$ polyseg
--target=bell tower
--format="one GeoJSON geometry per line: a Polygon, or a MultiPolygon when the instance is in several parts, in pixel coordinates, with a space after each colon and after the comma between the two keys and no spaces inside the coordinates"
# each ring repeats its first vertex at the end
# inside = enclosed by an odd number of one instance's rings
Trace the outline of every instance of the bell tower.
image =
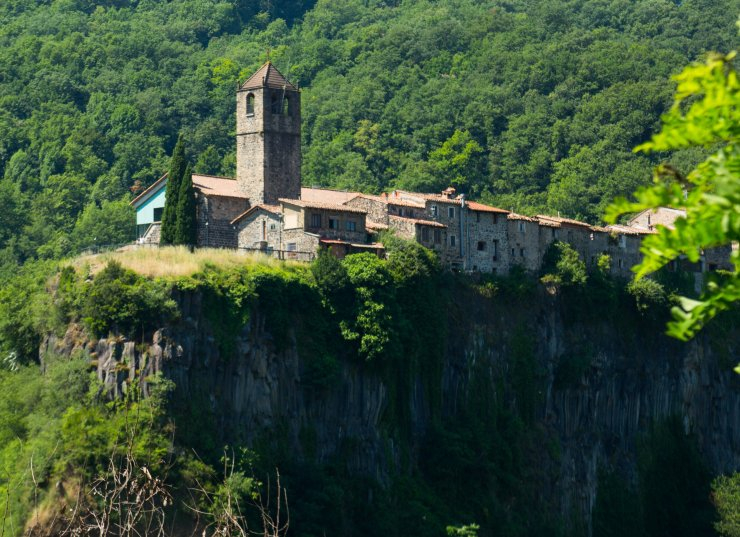
{"type": "Polygon", "coordinates": [[[276,204],[279,198],[299,199],[301,192],[301,141],[300,136],[301,120],[300,91],[293,85],[269,61],[238,88],[236,111],[236,177],[239,187],[249,198],[251,206],[262,204],[276,204]]]}

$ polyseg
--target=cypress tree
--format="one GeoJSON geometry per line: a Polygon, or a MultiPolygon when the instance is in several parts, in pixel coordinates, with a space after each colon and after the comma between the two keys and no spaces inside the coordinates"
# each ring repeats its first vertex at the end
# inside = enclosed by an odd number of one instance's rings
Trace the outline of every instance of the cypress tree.
{"type": "Polygon", "coordinates": [[[160,244],[175,244],[176,233],[177,209],[180,188],[180,184],[185,172],[186,164],[183,137],[181,133],[173,152],[169,170],[165,195],[165,204],[162,217],[160,240],[160,244]]]}
{"type": "Polygon", "coordinates": [[[196,224],[196,208],[195,191],[193,185],[191,167],[189,163],[180,182],[180,188],[178,196],[178,203],[176,211],[176,226],[174,243],[191,246],[195,246],[197,229],[196,224]]]}

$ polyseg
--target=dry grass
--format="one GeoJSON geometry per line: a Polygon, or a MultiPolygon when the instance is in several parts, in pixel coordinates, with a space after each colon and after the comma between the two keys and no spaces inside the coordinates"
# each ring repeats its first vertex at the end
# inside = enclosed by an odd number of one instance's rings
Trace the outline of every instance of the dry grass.
{"type": "Polygon", "coordinates": [[[298,262],[282,261],[257,253],[249,253],[224,249],[199,249],[193,252],[184,247],[126,247],[113,252],[83,256],[70,261],[70,265],[93,274],[97,273],[111,260],[118,261],[123,266],[147,277],[186,277],[202,271],[208,266],[214,266],[222,269],[258,265],[289,268],[306,265],[298,262]]]}

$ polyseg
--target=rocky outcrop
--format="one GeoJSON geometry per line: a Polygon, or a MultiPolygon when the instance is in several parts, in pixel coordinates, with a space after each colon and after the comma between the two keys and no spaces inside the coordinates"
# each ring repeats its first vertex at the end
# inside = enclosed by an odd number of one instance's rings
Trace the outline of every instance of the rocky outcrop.
{"type": "MultiPolygon", "coordinates": [[[[452,417],[464,406],[475,381],[493,391],[512,376],[512,335],[518,329],[531,349],[535,365],[533,384],[536,422],[559,447],[557,456],[547,462],[554,468],[542,484],[562,514],[580,513],[588,517],[596,496],[598,468],[607,465],[618,468],[625,475],[635,477],[636,439],[654,420],[679,414],[686,430],[696,436],[706,461],[716,473],[740,469],[740,381],[728,364],[740,360],[735,341],[721,340],[722,360],[708,334],[684,345],[653,333],[625,334],[607,321],[584,324],[565,323],[560,300],[543,292],[536,301],[519,310],[493,299],[466,305],[466,319],[451,326],[439,386],[442,413],[452,417]]],[[[159,371],[176,383],[175,400],[208,407],[224,440],[254,441],[280,426],[297,457],[306,456],[309,449],[301,437],[307,428],[312,430],[311,457],[328,462],[343,448],[349,470],[386,482],[401,462],[398,440],[384,430],[381,417],[389,402],[389,387],[380,374],[361,364],[343,362],[331,388],[318,389],[305,383],[305,365],[294,337],[279,351],[263,315],[257,310],[236,337],[233,357],[222,357],[212,326],[204,314],[201,295],[196,291],[177,296],[182,315],[177,325],[159,327],[139,343],[119,337],[91,341],[73,324],[63,338],[47,337],[41,355],[50,352],[61,354],[88,353],[100,379],[114,396],[123,392],[127,384],[138,378],[147,390],[147,377],[159,371]]],[[[423,438],[432,409],[421,379],[415,380],[408,394],[412,444],[423,438]]]]}

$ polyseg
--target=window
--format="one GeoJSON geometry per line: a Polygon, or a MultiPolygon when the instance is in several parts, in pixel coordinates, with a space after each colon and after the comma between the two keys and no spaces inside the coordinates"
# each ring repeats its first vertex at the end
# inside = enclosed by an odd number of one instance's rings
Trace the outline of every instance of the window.
{"type": "Polygon", "coordinates": [[[276,91],[271,93],[271,113],[277,115],[281,114],[282,104],[282,100],[280,92],[276,91]]]}
{"type": "Polygon", "coordinates": [[[339,229],[339,221],[337,218],[329,217],[329,229],[339,229]]]}
{"type": "Polygon", "coordinates": [[[557,238],[557,230],[555,228],[551,228],[551,234],[552,238],[557,238]]]}
{"type": "Polygon", "coordinates": [[[523,233],[526,232],[526,226],[524,221],[519,221],[518,226],[518,230],[523,233]]]}
{"type": "Polygon", "coordinates": [[[287,251],[292,252],[296,251],[296,243],[287,243],[286,247],[287,251]]]}
{"type": "Polygon", "coordinates": [[[453,207],[449,207],[448,210],[448,216],[450,219],[454,219],[455,217],[455,208],[453,207]]]}
{"type": "Polygon", "coordinates": [[[492,243],[492,249],[493,257],[493,261],[497,261],[498,244],[498,240],[494,240],[492,243]]]}
{"type": "Polygon", "coordinates": [[[623,268],[623,261],[622,259],[618,259],[618,266],[620,269],[623,268]]]}
{"type": "Polygon", "coordinates": [[[619,244],[620,248],[626,248],[627,244],[627,239],[626,235],[619,235],[619,244]]]}
{"type": "Polygon", "coordinates": [[[485,251],[486,247],[486,245],[485,241],[478,241],[477,244],[477,250],[480,251],[485,251]]]}
{"type": "Polygon", "coordinates": [[[441,230],[437,229],[435,229],[434,232],[434,243],[436,244],[440,244],[441,242],[441,230]]]}
{"type": "Polygon", "coordinates": [[[423,242],[428,242],[429,240],[429,228],[427,227],[422,227],[421,230],[421,238],[423,242]]]}
{"type": "Polygon", "coordinates": [[[524,257],[524,248],[520,248],[520,257],[524,257]]]}
{"type": "Polygon", "coordinates": [[[432,217],[437,217],[438,215],[438,210],[437,205],[431,205],[430,209],[432,217]]]}
{"type": "Polygon", "coordinates": [[[290,115],[291,109],[290,102],[290,98],[287,96],[283,96],[282,101],[282,115],[286,116],[290,115]]]}
{"type": "Polygon", "coordinates": [[[476,222],[480,223],[480,216],[481,216],[479,212],[474,213],[476,214],[476,222]]]}
{"type": "Polygon", "coordinates": [[[156,222],[161,222],[162,218],[163,210],[163,208],[155,208],[153,211],[153,221],[156,222]]]}
{"type": "Polygon", "coordinates": [[[347,220],[346,223],[346,230],[352,232],[356,231],[356,222],[353,220],[347,220]]]}
{"type": "Polygon", "coordinates": [[[492,221],[493,225],[496,225],[498,222],[498,215],[494,213],[493,215],[492,213],[492,221]]]}
{"type": "Polygon", "coordinates": [[[512,248],[511,251],[511,257],[514,258],[515,256],[515,248],[512,248]]]}
{"type": "Polygon", "coordinates": [[[398,208],[398,215],[400,216],[404,216],[404,212],[403,208],[398,208]]]}
{"type": "Polygon", "coordinates": [[[454,235],[450,235],[449,242],[451,247],[454,247],[456,244],[456,238],[454,235]]]}
{"type": "Polygon", "coordinates": [[[269,230],[270,229],[272,231],[276,230],[276,224],[271,222],[269,230]]]}
{"type": "Polygon", "coordinates": [[[315,213],[311,214],[311,227],[314,228],[320,228],[322,224],[322,218],[320,213],[315,213]]]}
{"type": "Polygon", "coordinates": [[[251,93],[247,95],[246,102],[246,113],[249,117],[250,116],[254,115],[255,103],[255,98],[254,94],[251,93]]]}

